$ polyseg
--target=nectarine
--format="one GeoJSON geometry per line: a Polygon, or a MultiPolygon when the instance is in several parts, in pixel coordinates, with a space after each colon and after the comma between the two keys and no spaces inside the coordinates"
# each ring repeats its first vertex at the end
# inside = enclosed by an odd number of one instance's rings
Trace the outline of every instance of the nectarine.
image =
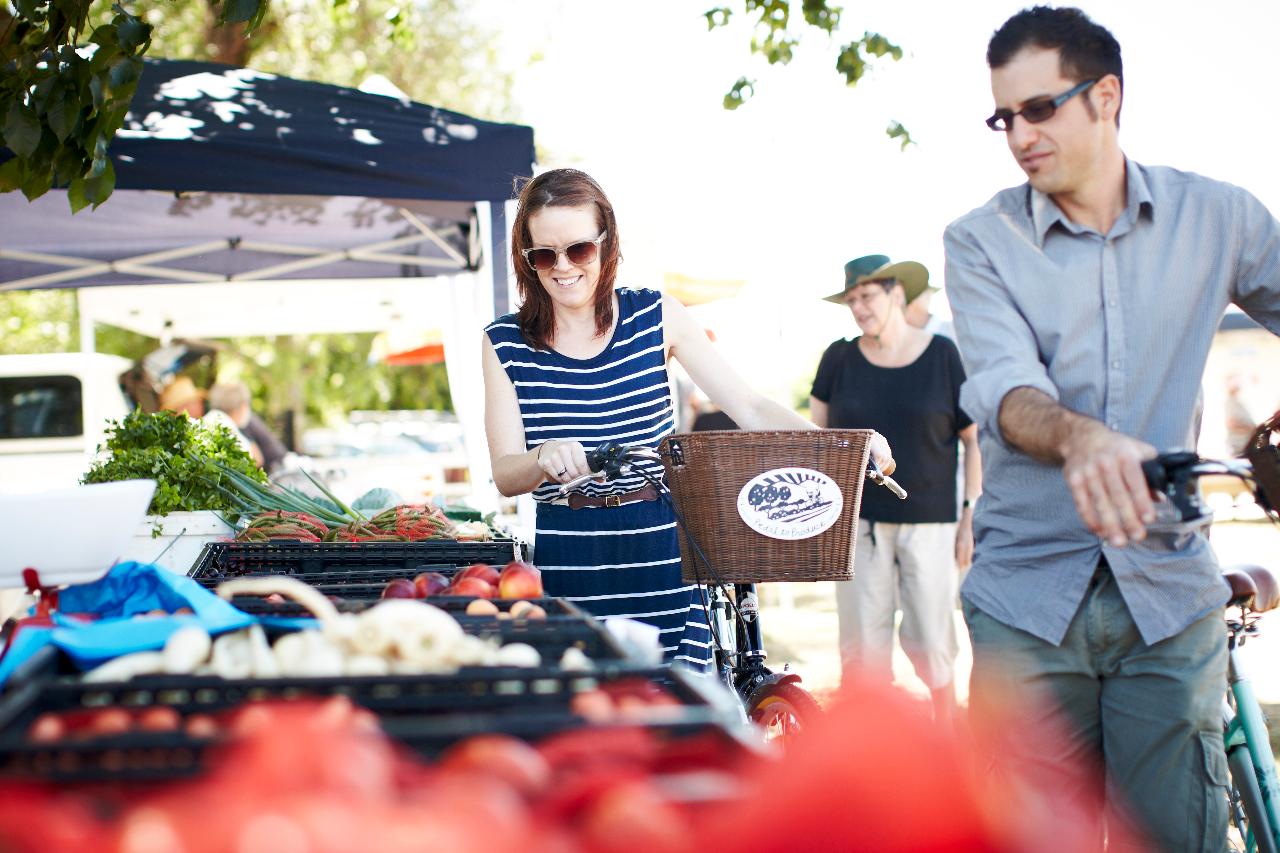
{"type": "Polygon", "coordinates": [[[446,595],[457,596],[471,596],[485,598],[492,598],[496,597],[496,591],[492,585],[477,577],[467,577],[456,580],[445,592],[446,595]]]}
{"type": "Polygon", "coordinates": [[[496,585],[499,579],[499,571],[488,564],[478,563],[467,567],[460,572],[455,577],[455,582],[462,579],[476,577],[488,583],[496,585]]]}
{"type": "Polygon", "coordinates": [[[505,566],[498,580],[498,591],[501,598],[534,598],[543,596],[543,590],[540,571],[530,564],[519,561],[512,561],[505,566]]]}
{"type": "Polygon", "coordinates": [[[450,585],[449,578],[439,572],[425,572],[416,576],[413,581],[416,597],[423,598],[438,594],[450,585]]]}

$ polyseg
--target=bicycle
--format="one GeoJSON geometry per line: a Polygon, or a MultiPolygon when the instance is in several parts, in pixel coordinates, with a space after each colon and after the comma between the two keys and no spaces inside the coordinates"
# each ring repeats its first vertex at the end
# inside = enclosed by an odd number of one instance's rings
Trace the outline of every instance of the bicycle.
{"type": "MultiPolygon", "coordinates": [[[[661,456],[655,449],[644,447],[629,447],[606,441],[587,454],[587,461],[592,473],[575,478],[560,488],[562,497],[592,479],[612,479],[626,473],[637,473],[656,488],[659,498],[672,509],[678,523],[685,529],[687,539],[713,574],[713,582],[707,586],[704,606],[712,639],[714,672],[739,699],[748,719],[762,728],[767,739],[788,738],[800,732],[821,710],[817,700],[799,684],[802,676],[789,670],[789,664],[776,672],[767,667],[759,615],[759,601],[755,583],[723,584],[691,535],[668,489],[660,478],[645,470],[641,462],[661,468],[661,456]]],[[[901,499],[907,498],[906,492],[871,461],[866,474],[869,480],[890,490],[901,499]]]]}
{"type": "MultiPolygon", "coordinates": [[[[1250,636],[1257,636],[1259,615],[1280,605],[1280,587],[1275,576],[1263,566],[1225,566],[1222,573],[1232,589],[1227,608],[1239,608],[1239,618],[1227,618],[1228,684],[1223,703],[1223,731],[1231,783],[1228,789],[1229,818],[1239,834],[1244,853],[1277,853],[1280,849],[1280,782],[1264,716],[1237,652],[1250,636]]],[[[1154,526],[1205,523],[1212,515],[1201,501],[1195,482],[1202,476],[1223,474],[1238,477],[1250,488],[1255,500],[1273,522],[1280,522],[1280,515],[1247,460],[1225,461],[1201,459],[1191,452],[1164,454],[1143,464],[1144,474],[1153,491],[1164,498],[1160,506],[1164,517],[1154,526]]]]}

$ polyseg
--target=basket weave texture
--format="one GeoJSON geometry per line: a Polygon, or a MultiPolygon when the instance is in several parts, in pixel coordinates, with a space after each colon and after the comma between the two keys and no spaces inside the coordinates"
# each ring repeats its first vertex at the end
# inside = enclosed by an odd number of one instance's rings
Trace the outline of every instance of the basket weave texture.
{"type": "Polygon", "coordinates": [[[659,445],[668,484],[684,522],[679,531],[683,579],[704,584],[712,580],[713,574],[687,541],[691,534],[723,583],[849,580],[853,577],[857,523],[872,430],[802,430],[798,431],[711,431],[671,435],[659,445]],[[771,470],[791,467],[814,469],[833,479],[843,493],[843,508],[837,521],[828,529],[812,537],[794,540],[774,539],[748,527],[737,511],[740,490],[753,478],[771,470]]]}

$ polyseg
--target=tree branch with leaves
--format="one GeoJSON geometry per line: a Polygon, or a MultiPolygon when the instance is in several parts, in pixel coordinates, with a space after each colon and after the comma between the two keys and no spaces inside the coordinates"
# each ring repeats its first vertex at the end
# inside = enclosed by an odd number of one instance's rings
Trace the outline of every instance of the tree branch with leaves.
{"type": "MultiPolygon", "coordinates": [[[[763,57],[769,65],[788,65],[801,41],[803,29],[792,26],[792,15],[796,0],[741,0],[744,15],[754,19],[751,43],[751,53],[763,57]]],[[[867,31],[860,37],[840,47],[835,62],[835,71],[844,77],[847,85],[853,88],[863,78],[872,61],[886,57],[896,62],[903,57],[903,49],[878,33],[867,31]]],[[[843,8],[831,5],[825,0],[798,0],[804,27],[818,30],[833,38],[842,20],[843,8]]],[[[755,95],[757,81],[741,75],[724,96],[723,105],[726,110],[737,110],[755,95]]],[[[735,13],[732,7],[722,6],[708,10],[705,15],[709,30],[728,27],[735,13]]],[[[885,131],[888,136],[899,141],[902,149],[914,143],[907,129],[899,122],[893,120],[885,131]]]]}
{"type": "MultiPolygon", "coordinates": [[[[105,9],[106,4],[92,0],[13,0],[15,12],[0,27],[0,143],[14,155],[0,166],[0,192],[20,190],[31,201],[55,186],[67,188],[72,211],[101,204],[112,192],[117,178],[107,148],[123,123],[143,69],[142,58],[152,43],[152,27],[117,3],[105,9]]],[[[265,12],[266,3],[259,0],[218,0],[220,17],[226,21],[246,21],[253,27],[265,12]]]]}

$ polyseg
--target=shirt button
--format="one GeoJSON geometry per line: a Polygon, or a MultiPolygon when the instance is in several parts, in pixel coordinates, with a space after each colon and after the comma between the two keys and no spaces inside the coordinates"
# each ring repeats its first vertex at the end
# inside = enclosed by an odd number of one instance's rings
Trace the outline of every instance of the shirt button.
{"type": "Polygon", "coordinates": [[[1119,431],[1120,427],[1118,422],[1112,421],[1109,426],[1112,431],[1119,431]]]}
{"type": "Polygon", "coordinates": [[[1121,362],[1117,360],[1113,360],[1111,364],[1113,369],[1120,369],[1121,366],[1121,362]]]}
{"type": "Polygon", "coordinates": [[[1117,306],[1117,301],[1113,298],[1108,300],[1108,306],[1113,307],[1117,306]]]}

